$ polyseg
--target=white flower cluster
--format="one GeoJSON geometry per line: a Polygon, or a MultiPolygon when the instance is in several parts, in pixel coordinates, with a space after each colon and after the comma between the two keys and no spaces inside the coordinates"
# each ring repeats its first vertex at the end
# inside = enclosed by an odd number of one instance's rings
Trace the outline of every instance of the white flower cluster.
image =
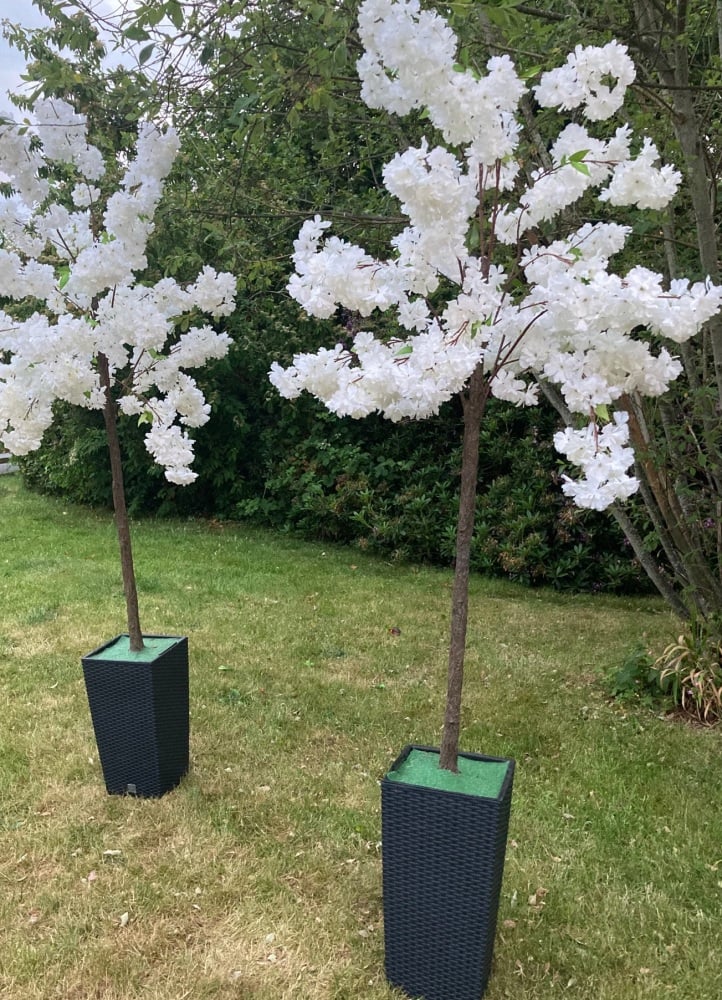
{"type": "Polygon", "coordinates": [[[185,332],[177,333],[178,320],[203,313],[217,319],[233,312],[236,284],[234,276],[205,267],[193,283],[185,287],[167,277],[150,286],[137,282],[146,265],[145,246],[154,226],[152,220],[180,143],[173,129],[161,131],[151,123],[140,124],[134,157],[125,157],[120,187],[104,201],[95,182],[101,183],[107,168],[98,149],[88,144],[85,119],[63,100],[43,100],[34,107],[35,131],[33,136],[10,124],[0,130],[0,170],[9,177],[14,193],[0,208],[0,298],[42,302],[43,308],[22,321],[0,310],[0,442],[18,456],[36,449],[51,422],[53,401],[62,400],[89,408],[103,408],[105,398],[98,375],[98,356],[107,358],[122,412],[138,415],[150,424],[144,443],[169,480],[182,485],[192,481],[193,442],[184,427],[199,427],[208,420],[210,409],[188,370],[226,354],[231,339],[207,325],[184,324],[185,332]],[[75,185],[55,191],[48,180],[50,163],[61,162],[75,168],[75,185]],[[69,193],[66,204],[54,198],[69,193]]]}
{"type": "Polygon", "coordinates": [[[681,180],[681,174],[668,165],[657,167],[658,153],[654,144],[646,137],[642,150],[636,158],[630,156],[631,132],[628,126],[621,126],[607,142],[591,137],[584,127],[573,123],[562,130],[550,150],[553,166],[550,171],[531,171],[532,183],[520,196],[516,206],[505,205],[495,218],[495,234],[500,241],[512,245],[516,244],[524,232],[552,219],[575,202],[591,187],[599,187],[608,181],[607,187],[600,190],[598,199],[614,205],[632,205],[644,209],[659,209],[665,207],[675,194],[681,180]]]}
{"type": "Polygon", "coordinates": [[[654,144],[649,138],[645,137],[642,150],[636,159],[623,161],[618,164],[608,188],[600,193],[600,200],[605,200],[614,205],[627,205],[631,204],[643,209],[660,209],[667,205],[676,192],[681,180],[681,174],[668,164],[657,168],[658,152],[654,144]],[[653,175],[656,183],[649,185],[649,179],[653,175]]]}
{"type": "Polygon", "coordinates": [[[537,102],[544,107],[558,107],[564,109],[572,109],[582,106],[584,115],[591,121],[605,120],[622,108],[627,87],[635,80],[635,67],[624,46],[614,40],[602,47],[577,47],[567,58],[565,65],[545,74],[539,84],[533,88],[537,102]],[[605,81],[611,78],[616,81],[611,88],[605,81]]]}
{"type": "Polygon", "coordinates": [[[433,122],[451,145],[467,146],[467,156],[474,165],[493,165],[510,157],[515,148],[518,126],[514,115],[525,88],[507,55],[492,57],[487,64],[487,74],[480,79],[471,71],[460,72],[454,67],[458,40],[444,19],[434,12],[421,10],[418,0],[366,0],[359,9],[359,35],[365,51],[358,63],[362,97],[369,107],[382,108],[402,116],[415,108],[427,108],[433,122]]]}
{"type": "MultiPolygon", "coordinates": [[[[363,316],[393,308],[409,336],[385,343],[368,332],[357,333],[352,344],[297,356],[287,369],[274,364],[269,378],[282,394],[292,398],[306,389],[340,415],[362,416],[376,410],[393,420],[426,416],[463,388],[478,365],[482,367],[496,396],[520,406],[535,403],[538,377],[558,385],[570,410],[588,419],[587,429],[559,434],[555,445],[582,469],[582,480],[563,487],[578,505],[601,508],[632,493],[637,482],[626,473],[633,460],[623,412],[601,427],[596,415],[628,392],[660,396],[682,369],[666,348],[652,346],[657,335],[680,343],[695,335],[722,306],[722,290],[708,282],[675,281],[665,289],[661,276],[637,266],[625,275],[609,273],[609,260],[623,248],[630,230],[614,224],[587,225],[552,243],[521,250],[521,237],[595,189],[601,201],[658,209],[669,203],[681,178],[670,166],[657,166],[658,152],[648,138],[633,158],[631,129],[622,125],[606,139],[593,138],[582,124],[564,126],[551,149],[551,170],[536,172],[512,205],[501,198],[518,175],[517,150],[520,127],[514,115],[525,88],[507,57],[492,59],[481,79],[456,65],[457,40],[447,23],[435,12],[422,10],[417,0],[365,0],[359,11],[359,29],[365,52],[357,64],[368,106],[400,114],[424,107],[432,123],[458,152],[424,143],[395,157],[384,169],[385,186],[399,199],[410,223],[392,242],[392,259],[377,261],[362,249],[325,233],[331,224],[318,217],[304,225],[294,246],[295,270],[287,289],[310,315],[328,319],[340,305],[363,316]],[[471,254],[470,226],[481,216],[481,248],[471,254]],[[488,257],[502,243],[505,267],[488,257]],[[450,291],[441,307],[437,299],[441,280],[450,291]],[[436,292],[433,313],[426,297],[436,292]]],[[[620,108],[635,71],[624,47],[613,41],[600,48],[576,48],[563,67],[543,75],[534,90],[541,105],[581,109],[588,120],[601,121],[620,108]]]]}
{"type": "Polygon", "coordinates": [[[583,470],[584,478],[578,482],[564,475],[563,492],[572,498],[578,506],[602,511],[616,500],[627,498],[637,491],[638,481],[626,473],[634,459],[634,452],[628,446],[628,413],[621,411],[614,413],[612,422],[608,423],[600,430],[594,424],[580,430],[568,428],[554,436],[555,449],[583,470]]]}
{"type": "Polygon", "coordinates": [[[270,375],[272,382],[286,398],[293,398],[305,389],[320,398],[330,410],[340,416],[362,417],[378,410],[394,422],[406,417],[425,417],[437,412],[441,404],[464,387],[478,354],[462,337],[454,348],[448,344],[440,327],[432,322],[426,330],[413,338],[413,351],[409,351],[409,341],[395,341],[385,345],[368,333],[359,333],[353,341],[353,354],[338,344],[333,350],[323,350],[314,355],[299,355],[291,368],[285,369],[274,363],[270,375]]]}

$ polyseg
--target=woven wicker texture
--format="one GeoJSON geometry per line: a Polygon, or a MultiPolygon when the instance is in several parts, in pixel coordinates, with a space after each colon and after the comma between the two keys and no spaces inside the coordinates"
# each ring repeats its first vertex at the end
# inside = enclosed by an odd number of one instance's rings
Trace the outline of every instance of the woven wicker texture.
{"type": "Polygon", "coordinates": [[[144,797],[159,797],[176,786],[189,768],[189,691],[187,638],[179,637],[175,643],[150,662],[133,662],[121,660],[94,660],[92,653],[82,659],[84,676],[99,755],[107,790],[111,794],[133,794],[144,797]]]}
{"type": "MultiPolygon", "coordinates": [[[[504,862],[512,789],[514,762],[510,760],[507,778],[498,799],[490,799],[382,780],[382,832],[384,916],[387,978],[391,984],[402,988],[409,996],[426,1000],[480,1000],[489,979],[504,862]]],[[[407,747],[393,768],[414,748],[407,747]]],[[[463,755],[480,760],[494,759],[471,754],[463,755]]]]}

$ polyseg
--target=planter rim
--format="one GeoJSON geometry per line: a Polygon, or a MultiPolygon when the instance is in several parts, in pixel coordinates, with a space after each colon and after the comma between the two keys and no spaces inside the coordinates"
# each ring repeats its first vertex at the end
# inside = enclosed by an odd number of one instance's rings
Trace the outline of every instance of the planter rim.
{"type": "Polygon", "coordinates": [[[440,752],[440,748],[419,744],[408,744],[401,751],[381,780],[382,786],[393,786],[401,792],[405,790],[420,791],[438,794],[455,796],[461,799],[474,799],[485,798],[490,801],[499,801],[503,800],[513,779],[516,761],[512,758],[491,756],[472,752],[459,751],[459,756],[468,759],[485,762],[500,763],[507,763],[508,767],[500,789],[497,796],[478,796],[465,792],[448,789],[438,789],[410,782],[390,780],[387,776],[389,772],[397,770],[412,750],[432,753],[438,756],[440,752]]]}
{"type": "MultiPolygon", "coordinates": [[[[93,657],[104,651],[114,644],[120,639],[128,636],[128,632],[124,632],[118,634],[100,645],[88,653],[83,655],[81,659],[88,659],[93,657]]],[[[173,639],[179,642],[188,637],[180,635],[161,633],[143,633],[143,638],[154,639],[173,639]]],[[[167,648],[173,648],[173,645],[167,648]]]]}

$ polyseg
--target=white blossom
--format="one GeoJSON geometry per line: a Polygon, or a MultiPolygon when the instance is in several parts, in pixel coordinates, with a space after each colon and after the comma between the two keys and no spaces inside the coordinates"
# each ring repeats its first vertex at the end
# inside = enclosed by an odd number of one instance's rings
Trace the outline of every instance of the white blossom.
{"type": "Polygon", "coordinates": [[[45,159],[76,165],[81,176],[88,180],[98,180],[105,173],[105,166],[100,151],[87,143],[85,118],[77,114],[68,102],[57,98],[47,98],[36,102],[33,109],[33,115],[36,122],[36,128],[40,135],[45,159]]]}
{"type": "MultiPolygon", "coordinates": [[[[563,211],[594,192],[603,201],[654,209],[666,205],[678,187],[679,175],[671,166],[659,166],[657,150],[648,138],[637,143],[628,124],[592,135],[583,124],[564,124],[549,150],[551,168],[531,172],[529,183],[513,201],[509,194],[520,170],[518,105],[525,89],[508,56],[493,58],[480,77],[456,66],[457,40],[444,19],[415,0],[364,0],[359,11],[359,34],[365,50],[358,63],[365,103],[398,115],[422,108],[453,150],[425,142],[396,155],[383,171],[386,188],[398,198],[409,223],[392,241],[388,259],[377,260],[361,248],[329,234],[330,223],[317,216],[303,225],[295,243],[289,292],[310,315],[330,319],[340,305],[363,315],[392,310],[406,336],[388,339],[361,331],[350,344],[297,355],[290,366],[271,365],[270,380],[284,397],[309,391],[335,413],[357,417],[378,411],[391,420],[425,417],[463,388],[479,365],[496,396],[517,405],[535,405],[539,377],[557,385],[569,409],[585,418],[586,429],[564,431],[555,437],[556,448],[582,469],[579,481],[565,480],[564,491],[579,505],[601,509],[635,491],[625,412],[617,410],[605,424],[596,417],[629,393],[661,396],[682,369],[671,352],[640,331],[681,343],[695,335],[722,306],[722,290],[709,282],[672,281],[666,288],[661,276],[637,265],[625,274],[610,272],[610,260],[623,250],[631,229],[613,222],[586,224],[550,242],[538,236],[523,250],[521,239],[552,220],[560,231],[563,211]],[[510,271],[488,255],[498,243],[521,249],[504,251],[510,271]]],[[[619,110],[636,72],[625,47],[614,41],[602,47],[577,47],[562,67],[544,74],[532,91],[544,107],[579,108],[589,121],[601,122],[619,110]]]]}
{"type": "Polygon", "coordinates": [[[106,173],[101,153],[87,142],[86,121],[67,102],[55,99],[38,102],[34,110],[38,148],[14,125],[0,128],[0,169],[6,174],[16,195],[0,207],[0,296],[13,301],[40,300],[45,310],[21,321],[0,310],[0,441],[16,455],[35,450],[53,419],[52,405],[55,399],[98,410],[106,399],[99,379],[97,360],[103,354],[120,391],[118,401],[121,411],[150,421],[144,443],[169,480],[182,485],[192,481],[193,442],[185,428],[201,427],[208,419],[210,408],[193,378],[186,372],[226,353],[231,340],[202,321],[177,334],[177,321],[199,312],[218,319],[234,310],[235,278],[206,266],[186,288],[167,277],[150,286],[137,281],[146,265],[145,247],[153,228],[152,219],[179,145],[174,130],[161,131],[152,123],[140,123],[134,156],[125,157],[119,188],[103,203],[96,181],[106,173]],[[75,212],[52,200],[45,167],[52,161],[64,162],[76,170],[72,196],[75,212]]]}
{"type": "Polygon", "coordinates": [[[362,97],[369,107],[382,108],[401,116],[416,108],[425,107],[447,142],[456,145],[473,145],[477,163],[492,164],[513,152],[518,129],[513,116],[525,88],[508,55],[493,57],[487,62],[487,74],[478,79],[471,70],[459,72],[455,67],[457,40],[449,25],[436,12],[422,10],[417,0],[365,0],[359,11],[359,34],[365,50],[357,65],[362,85],[362,97]]]}
{"type": "Polygon", "coordinates": [[[658,153],[655,145],[649,138],[645,137],[642,150],[636,158],[622,161],[616,165],[607,189],[599,193],[600,200],[607,201],[613,205],[634,205],[643,209],[663,209],[675,195],[681,181],[681,174],[669,165],[657,167],[658,153]]]}
{"type": "Polygon", "coordinates": [[[539,85],[533,87],[537,101],[541,106],[571,109],[582,106],[585,115],[591,122],[607,119],[621,108],[627,87],[635,80],[635,69],[625,46],[613,41],[602,47],[576,47],[563,66],[543,74],[539,85]],[[613,88],[603,81],[613,78],[615,82],[613,88]]]}
{"type": "Polygon", "coordinates": [[[634,459],[633,450],[628,447],[628,416],[626,412],[616,411],[612,422],[606,424],[600,429],[596,421],[591,421],[585,428],[578,430],[567,428],[554,436],[554,448],[583,470],[583,479],[576,481],[564,475],[563,492],[574,500],[577,506],[599,510],[603,510],[613,502],[631,496],[638,487],[638,481],[626,473],[634,459]]]}

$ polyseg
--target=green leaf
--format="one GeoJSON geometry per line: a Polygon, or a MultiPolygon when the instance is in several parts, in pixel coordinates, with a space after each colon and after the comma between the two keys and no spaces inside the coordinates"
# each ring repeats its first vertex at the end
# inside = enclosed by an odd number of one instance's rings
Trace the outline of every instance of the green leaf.
{"type": "Polygon", "coordinates": [[[590,150],[587,149],[578,151],[570,155],[567,162],[575,169],[579,172],[587,176],[591,174],[588,166],[584,161],[590,150]]]}
{"type": "Polygon", "coordinates": [[[413,349],[412,345],[406,345],[399,349],[396,353],[395,357],[403,357],[411,355],[413,353],[413,349]]]}
{"type": "Polygon", "coordinates": [[[609,422],[610,417],[609,414],[609,407],[605,404],[601,404],[595,407],[595,414],[599,420],[605,423],[609,422]]]}
{"type": "Polygon", "coordinates": [[[348,60],[348,54],[346,41],[345,40],[334,48],[332,57],[333,65],[336,70],[342,70],[346,67],[348,60]]]}
{"type": "Polygon", "coordinates": [[[204,45],[199,57],[199,61],[202,66],[208,65],[215,53],[215,45],[211,42],[206,42],[204,45]]]}
{"type": "Polygon", "coordinates": [[[474,219],[471,223],[467,236],[467,244],[470,250],[478,249],[480,245],[480,229],[478,219],[474,219]]]}
{"type": "Polygon", "coordinates": [[[147,41],[150,37],[146,30],[137,24],[133,24],[124,31],[124,34],[127,39],[133,41],[147,41]]]}
{"type": "Polygon", "coordinates": [[[71,273],[69,266],[65,266],[59,269],[58,289],[61,290],[66,286],[70,278],[71,273]]]}
{"type": "Polygon", "coordinates": [[[150,43],[142,48],[139,54],[139,64],[142,65],[146,63],[150,58],[153,52],[155,47],[154,43],[150,43]]]}
{"type": "Polygon", "coordinates": [[[166,14],[176,29],[181,29],[184,22],[184,15],[182,5],[175,0],[169,0],[166,6],[166,14]]]}
{"type": "Polygon", "coordinates": [[[256,93],[253,93],[239,96],[234,103],[229,120],[233,123],[238,121],[245,112],[252,109],[258,102],[260,96],[256,93]]]}
{"type": "Polygon", "coordinates": [[[152,4],[148,4],[145,9],[143,19],[142,17],[143,22],[151,26],[157,26],[163,19],[165,12],[163,5],[152,4]]]}
{"type": "Polygon", "coordinates": [[[145,411],[138,416],[138,426],[141,426],[145,424],[153,424],[153,414],[149,411],[145,411]]]}
{"type": "Polygon", "coordinates": [[[526,82],[535,77],[541,73],[543,68],[540,64],[527,68],[520,77],[526,82]]]}

